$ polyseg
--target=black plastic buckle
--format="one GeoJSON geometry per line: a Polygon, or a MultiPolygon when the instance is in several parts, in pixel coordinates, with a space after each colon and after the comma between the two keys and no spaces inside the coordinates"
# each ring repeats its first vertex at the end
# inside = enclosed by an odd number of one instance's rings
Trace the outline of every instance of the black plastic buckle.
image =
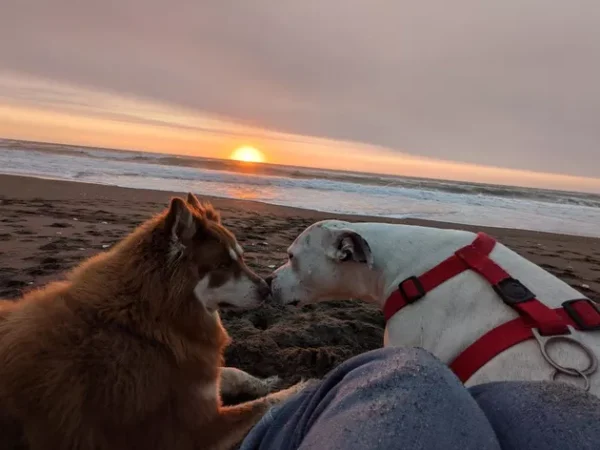
{"type": "Polygon", "coordinates": [[[496,292],[508,306],[513,305],[532,300],[536,297],[526,286],[524,286],[519,280],[509,277],[492,286],[496,292]]]}
{"type": "Polygon", "coordinates": [[[426,292],[424,288],[419,279],[415,276],[411,276],[403,281],[399,284],[398,288],[402,296],[407,303],[413,303],[419,300],[425,296],[426,292]],[[408,282],[411,281],[417,291],[417,294],[410,296],[407,293],[404,288],[404,283],[408,282]]]}
{"type": "Polygon", "coordinates": [[[598,305],[590,299],[576,299],[563,302],[561,305],[577,326],[579,330],[584,331],[596,331],[600,330],[600,325],[587,325],[572,305],[573,303],[580,302],[588,302],[600,316],[600,311],[598,305]]]}

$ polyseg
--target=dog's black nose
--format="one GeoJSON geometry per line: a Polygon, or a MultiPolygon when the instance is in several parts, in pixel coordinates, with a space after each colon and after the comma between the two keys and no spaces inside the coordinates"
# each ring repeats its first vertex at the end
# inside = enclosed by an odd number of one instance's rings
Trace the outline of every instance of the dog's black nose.
{"type": "Polygon", "coordinates": [[[273,275],[270,275],[268,276],[264,279],[268,286],[271,287],[273,279],[274,278],[273,275]]]}

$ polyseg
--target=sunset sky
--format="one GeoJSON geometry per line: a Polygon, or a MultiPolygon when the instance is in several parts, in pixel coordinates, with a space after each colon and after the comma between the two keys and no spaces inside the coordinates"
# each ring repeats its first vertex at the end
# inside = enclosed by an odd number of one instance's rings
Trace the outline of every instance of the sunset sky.
{"type": "Polygon", "coordinates": [[[456,1],[348,0],[296,1],[288,0],[217,1],[159,0],[3,0],[0,15],[0,137],[27,139],[227,158],[237,146],[248,145],[261,149],[269,162],[275,163],[600,192],[600,1],[550,2],[546,0],[456,1]]]}

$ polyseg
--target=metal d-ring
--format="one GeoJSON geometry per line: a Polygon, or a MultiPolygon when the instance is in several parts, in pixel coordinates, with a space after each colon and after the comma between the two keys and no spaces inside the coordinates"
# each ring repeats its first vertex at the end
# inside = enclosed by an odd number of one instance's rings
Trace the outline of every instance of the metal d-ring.
{"type": "MultiPolygon", "coordinates": [[[[582,377],[584,380],[584,384],[583,388],[585,391],[589,391],[590,387],[590,380],[588,376],[584,373],[576,369],[572,369],[577,372],[578,376],[582,377]]],[[[551,377],[553,381],[556,381],[556,379],[559,373],[562,373],[557,369],[556,368],[553,372],[552,377],[551,377]]]]}
{"type": "Polygon", "coordinates": [[[582,377],[586,383],[584,390],[589,390],[590,384],[588,376],[596,372],[598,368],[598,361],[594,352],[577,337],[577,333],[573,327],[567,326],[569,334],[549,336],[542,336],[537,329],[533,328],[532,332],[539,345],[542,355],[547,362],[555,368],[555,372],[552,376],[553,381],[559,373],[574,377],[582,377]],[[558,363],[548,354],[547,349],[549,344],[558,341],[563,341],[570,342],[582,349],[589,359],[589,364],[584,370],[563,366],[558,363]]]}

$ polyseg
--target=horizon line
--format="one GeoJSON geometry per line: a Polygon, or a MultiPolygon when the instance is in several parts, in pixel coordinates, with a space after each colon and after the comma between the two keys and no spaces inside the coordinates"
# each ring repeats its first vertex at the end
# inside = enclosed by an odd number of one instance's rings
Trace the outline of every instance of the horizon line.
{"type": "MultiPolygon", "coordinates": [[[[571,194],[588,194],[600,197],[600,191],[576,190],[531,186],[516,184],[471,181],[467,180],[437,177],[428,177],[370,171],[361,171],[349,169],[335,169],[319,166],[309,166],[285,164],[266,161],[262,162],[250,163],[256,166],[265,166],[324,171],[361,175],[377,175],[387,177],[410,179],[416,180],[461,183],[475,186],[508,187],[550,192],[557,192],[571,194]]],[[[135,153],[155,154],[195,159],[239,163],[232,159],[172,152],[157,151],[140,148],[99,146],[94,146],[87,144],[75,144],[57,141],[43,140],[45,141],[0,136],[0,142],[13,141],[34,144],[42,144],[84,149],[113,151],[135,153]]],[[[546,172],[538,172],[512,169],[494,166],[487,166],[443,160],[434,160],[437,162],[471,166],[505,171],[530,173],[534,175],[542,175],[594,181],[600,181],[600,178],[583,177],[546,172]]]]}

